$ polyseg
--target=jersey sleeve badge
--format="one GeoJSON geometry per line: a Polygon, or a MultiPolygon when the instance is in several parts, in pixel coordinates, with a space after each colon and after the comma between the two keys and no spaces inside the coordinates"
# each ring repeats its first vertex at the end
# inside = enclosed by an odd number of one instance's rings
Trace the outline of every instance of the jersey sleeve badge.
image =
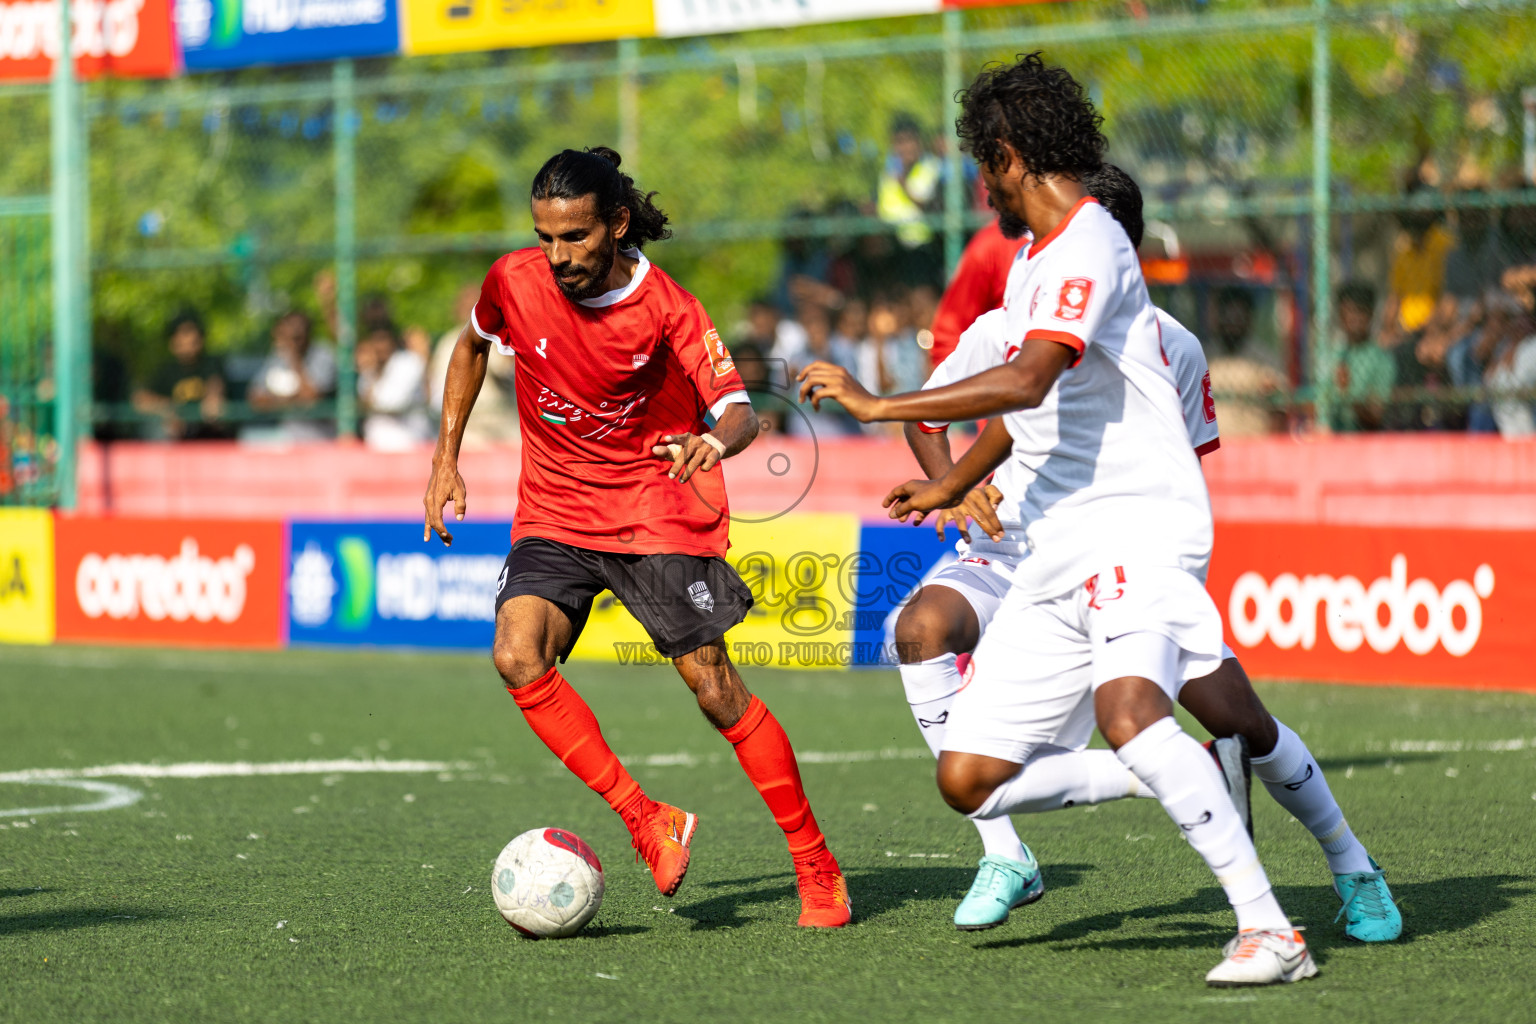
{"type": "Polygon", "coordinates": [[[1213,395],[1210,372],[1206,372],[1203,378],[1202,383],[1203,414],[1206,423],[1214,423],[1216,419],[1216,406],[1213,395]]]}
{"type": "Polygon", "coordinates": [[[734,362],[719,335],[718,330],[712,328],[704,334],[703,340],[712,360],[714,376],[718,377],[724,375],[734,370],[734,362]]]}
{"type": "Polygon", "coordinates": [[[1080,322],[1084,320],[1094,285],[1091,279],[1079,277],[1065,279],[1062,284],[1058,299],[1058,305],[1054,315],[1055,319],[1071,322],[1080,322]]]}

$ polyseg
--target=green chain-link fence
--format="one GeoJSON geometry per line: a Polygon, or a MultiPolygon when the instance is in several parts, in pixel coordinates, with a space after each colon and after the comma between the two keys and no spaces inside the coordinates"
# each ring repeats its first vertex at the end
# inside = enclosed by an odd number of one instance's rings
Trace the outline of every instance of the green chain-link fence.
{"type": "MultiPolygon", "coordinates": [[[[302,415],[354,421],[349,350],[357,332],[384,318],[439,334],[453,325],[454,296],[501,252],[531,243],[527,184],[543,159],[562,146],[612,145],[673,218],[677,236],[654,254],[729,327],[755,295],[785,300],[784,268],[806,270],[846,292],[889,298],[942,278],[985,215],[970,166],[954,145],[952,96],[985,62],[1040,48],[1086,83],[1105,116],[1112,158],[1140,180],[1149,204],[1148,275],[1157,299],[1205,339],[1233,433],[1318,424],[1339,428],[1503,426],[1529,388],[1515,357],[1531,327],[1529,289],[1493,270],[1536,262],[1532,161],[1536,161],[1536,0],[1375,4],[1078,1],[697,39],[661,40],[245,71],[158,83],[102,82],[87,88],[97,430],[107,436],[157,436],[167,421],[134,406],[133,391],[165,358],[165,324],[183,307],[198,310],[228,374],[227,433],[276,416],[240,401],[281,311],[305,310],[316,336],[340,342],[338,390],[302,415]],[[921,210],[882,209],[878,187],[898,120],[914,124],[939,183],[921,210]],[[1372,286],[1375,316],[1361,350],[1337,330],[1332,293],[1355,278],[1372,286]],[[1475,281],[1456,280],[1460,302],[1435,304],[1437,252],[1458,245],[1475,281]],[[1406,234],[1428,240],[1401,256],[1406,234]]],[[[47,165],[40,94],[0,90],[0,131],[21,142],[0,172],[6,190],[47,165]]]]}
{"type": "Polygon", "coordinates": [[[42,139],[45,145],[19,147],[0,164],[0,504],[49,504],[55,493],[53,470],[58,460],[50,330],[50,231],[48,191],[48,108],[44,89],[0,91],[0,121],[16,132],[8,137],[42,139]]]}

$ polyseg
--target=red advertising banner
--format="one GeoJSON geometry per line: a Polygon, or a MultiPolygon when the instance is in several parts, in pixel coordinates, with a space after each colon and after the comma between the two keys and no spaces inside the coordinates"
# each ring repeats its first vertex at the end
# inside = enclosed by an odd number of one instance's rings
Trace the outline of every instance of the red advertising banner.
{"type": "Polygon", "coordinates": [[[282,642],[282,586],[284,530],[280,522],[133,519],[59,516],[55,528],[57,636],[60,641],[112,641],[163,645],[277,647],[282,642]]]}
{"type": "MultiPolygon", "coordinates": [[[[70,13],[73,30],[71,44],[79,76],[86,79],[110,75],[125,77],[168,77],[176,72],[177,58],[172,22],[172,0],[72,0],[70,13]]],[[[51,74],[53,59],[58,52],[59,16],[57,4],[48,0],[0,0],[0,79],[46,80],[51,74]]]]}
{"type": "Polygon", "coordinates": [[[1536,533],[1513,531],[1347,527],[1307,524],[1219,523],[1208,587],[1226,621],[1227,639],[1251,675],[1380,684],[1407,684],[1536,692],[1531,623],[1536,617],[1536,594],[1527,583],[1536,575],[1536,533]]]}

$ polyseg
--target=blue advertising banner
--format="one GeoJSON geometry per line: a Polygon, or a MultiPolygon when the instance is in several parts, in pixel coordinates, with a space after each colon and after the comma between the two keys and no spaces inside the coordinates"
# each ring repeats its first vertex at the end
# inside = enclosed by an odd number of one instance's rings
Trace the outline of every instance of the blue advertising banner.
{"type": "Polygon", "coordinates": [[[454,545],[447,549],[435,538],[423,544],[420,522],[339,522],[295,521],[290,524],[287,587],[288,638],[292,644],[363,645],[489,649],[493,638],[495,589],[510,543],[510,523],[453,523],[454,545]]]}
{"type": "Polygon", "coordinates": [[[860,531],[859,550],[860,564],[857,584],[853,664],[858,665],[894,664],[896,660],[885,632],[887,619],[929,572],[941,563],[954,560],[956,535],[952,527],[947,532],[948,540],[941,543],[931,527],[892,523],[864,523],[860,531]]]}
{"type": "Polygon", "coordinates": [[[260,64],[290,63],[394,54],[400,50],[400,30],[396,0],[176,0],[175,21],[188,71],[220,70],[260,64]]]}

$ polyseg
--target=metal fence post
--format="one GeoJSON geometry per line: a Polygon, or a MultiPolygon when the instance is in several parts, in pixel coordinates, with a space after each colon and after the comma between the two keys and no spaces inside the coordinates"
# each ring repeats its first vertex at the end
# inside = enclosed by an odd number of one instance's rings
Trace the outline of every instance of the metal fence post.
{"type": "Polygon", "coordinates": [[[946,282],[953,273],[961,257],[965,243],[964,228],[964,200],[963,164],[956,124],[955,94],[962,88],[963,11],[951,8],[942,14],[944,49],[943,81],[944,95],[940,108],[944,113],[944,135],[947,141],[945,178],[943,231],[946,282]]]}
{"type": "Polygon", "coordinates": [[[1312,222],[1312,324],[1310,349],[1316,428],[1331,429],[1334,408],[1333,349],[1331,334],[1331,105],[1330,101],[1331,63],[1329,0],[1314,0],[1315,21],[1313,39],[1312,99],[1313,140],[1312,222]]]}
{"type": "Polygon", "coordinates": [[[640,55],[640,44],[637,38],[623,38],[618,41],[619,80],[618,85],[618,149],[623,160],[626,173],[634,176],[638,174],[639,132],[639,82],[638,67],[640,55]]]}
{"type": "Polygon", "coordinates": [[[53,426],[58,450],[54,472],[57,485],[57,504],[71,510],[77,504],[77,467],[82,407],[88,404],[88,362],[82,358],[84,311],[83,275],[86,271],[82,242],[84,184],[79,92],[73,64],[71,9],[70,0],[58,0],[59,43],[50,81],[50,122],[52,329],[54,394],[53,426]]]}
{"type": "Polygon", "coordinates": [[[356,181],[355,152],[358,124],[353,61],[343,58],[334,64],[332,77],[334,114],[335,228],[334,248],[337,310],[336,338],[338,367],[336,404],[338,435],[342,437],[356,436],[357,422],[355,363],[357,288],[356,267],[356,181]]]}

